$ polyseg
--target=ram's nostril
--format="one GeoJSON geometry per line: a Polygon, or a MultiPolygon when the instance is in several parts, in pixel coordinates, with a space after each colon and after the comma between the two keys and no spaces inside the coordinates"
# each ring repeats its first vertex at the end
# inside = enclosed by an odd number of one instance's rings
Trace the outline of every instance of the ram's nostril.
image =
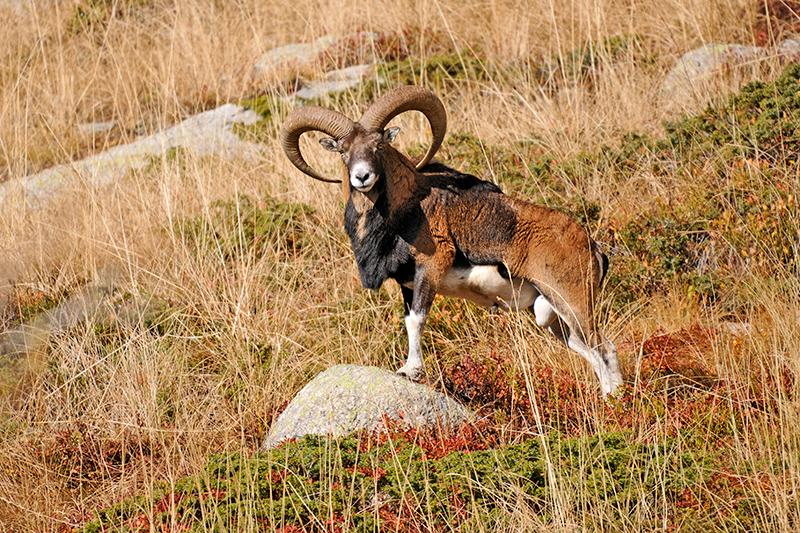
{"type": "Polygon", "coordinates": [[[369,172],[365,172],[363,173],[359,173],[356,175],[356,179],[363,183],[364,182],[369,178],[370,174],[369,172]]]}

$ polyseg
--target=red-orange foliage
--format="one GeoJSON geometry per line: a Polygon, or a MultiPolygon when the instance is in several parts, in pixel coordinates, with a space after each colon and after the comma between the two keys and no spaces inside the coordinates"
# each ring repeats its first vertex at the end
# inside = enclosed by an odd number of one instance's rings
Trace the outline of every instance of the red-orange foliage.
{"type": "Polygon", "coordinates": [[[716,334],[714,330],[696,324],[672,333],[660,333],[652,336],[645,340],[642,346],[642,361],[640,373],[643,380],[647,382],[670,375],[677,376],[693,381],[706,381],[714,377],[707,362],[716,334]]]}
{"type": "Polygon", "coordinates": [[[468,355],[444,370],[444,383],[449,392],[458,399],[483,412],[501,412],[522,430],[538,428],[533,406],[539,412],[539,420],[544,428],[552,428],[570,434],[580,433],[585,427],[587,422],[593,426],[592,417],[587,417],[586,395],[595,393],[578,382],[574,375],[563,370],[543,367],[533,369],[529,381],[533,397],[529,395],[528,382],[520,367],[510,358],[494,351],[481,359],[468,355]]]}
{"type": "Polygon", "coordinates": [[[292,524],[287,525],[276,529],[276,533],[304,533],[305,530],[296,525],[292,524]]]}
{"type": "MultiPolygon", "coordinates": [[[[128,520],[126,525],[129,530],[142,533],[155,530],[164,533],[176,533],[191,530],[191,524],[179,523],[173,527],[170,523],[159,522],[151,523],[148,513],[141,513],[128,520]]],[[[175,509],[178,504],[185,496],[184,494],[170,492],[160,499],[154,506],[152,512],[152,516],[157,516],[170,510],[175,509]]]]}
{"type": "Polygon", "coordinates": [[[93,480],[110,477],[114,478],[123,474],[123,469],[153,458],[157,453],[148,440],[133,434],[128,434],[118,438],[109,438],[99,434],[83,422],[78,422],[70,428],[55,432],[52,439],[38,445],[35,450],[43,462],[68,478],[70,485],[77,485],[93,480]]]}
{"type": "Polygon", "coordinates": [[[354,466],[351,471],[355,474],[355,473],[359,473],[367,477],[370,477],[376,480],[382,480],[386,475],[386,470],[380,467],[369,468],[367,467],[356,467],[354,466]]]}
{"type": "Polygon", "coordinates": [[[382,531],[392,531],[400,533],[426,533],[434,531],[432,528],[423,526],[420,522],[417,514],[410,503],[407,499],[403,499],[398,505],[384,505],[379,508],[378,514],[381,519],[382,531]]]}
{"type": "MultiPolygon", "coordinates": [[[[600,429],[640,429],[658,424],[663,426],[670,435],[682,429],[699,426],[723,439],[728,433],[732,423],[751,402],[730,402],[732,384],[724,381],[715,374],[710,363],[719,334],[716,330],[696,324],[671,333],[658,332],[642,341],[642,357],[639,378],[634,386],[625,385],[612,401],[600,402],[593,382],[582,383],[569,371],[547,367],[534,368],[526,381],[522,369],[512,359],[494,351],[484,357],[469,355],[446,367],[443,375],[445,386],[452,395],[482,413],[488,424],[502,420],[506,423],[511,420],[515,429],[523,431],[556,430],[568,435],[592,434],[600,429]]],[[[439,439],[443,449],[459,449],[458,437],[451,439],[439,439]]],[[[793,384],[793,376],[787,371],[784,379],[787,387],[793,384]]]]}
{"type": "MultiPolygon", "coordinates": [[[[363,452],[369,452],[374,446],[383,444],[388,441],[413,443],[423,450],[423,459],[433,459],[442,457],[456,451],[471,451],[484,450],[499,444],[497,429],[490,419],[486,418],[477,421],[463,424],[455,428],[428,428],[424,429],[407,427],[398,422],[386,418],[383,423],[384,429],[363,434],[359,443],[359,449],[363,452]]],[[[380,469],[365,474],[378,479],[384,476],[386,472],[380,469]]]]}

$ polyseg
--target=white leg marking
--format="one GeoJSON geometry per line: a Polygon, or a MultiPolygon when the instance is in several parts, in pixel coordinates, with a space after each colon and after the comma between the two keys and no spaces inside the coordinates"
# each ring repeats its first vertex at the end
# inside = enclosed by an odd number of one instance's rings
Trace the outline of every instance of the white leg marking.
{"type": "Polygon", "coordinates": [[[612,342],[606,340],[604,344],[605,360],[610,374],[611,384],[611,392],[613,392],[617,387],[623,383],[622,376],[619,367],[616,348],[612,342]]]}
{"type": "Polygon", "coordinates": [[[568,341],[568,347],[579,354],[590,363],[600,383],[602,394],[605,396],[614,390],[618,384],[616,384],[610,375],[608,367],[597,350],[592,350],[575,334],[571,332],[568,341]]]}
{"type": "Polygon", "coordinates": [[[539,295],[535,300],[533,306],[534,313],[537,325],[541,327],[547,327],[553,325],[556,320],[557,316],[554,309],[550,304],[543,296],[539,295]]]}
{"type": "MultiPolygon", "coordinates": [[[[599,348],[589,348],[579,335],[573,329],[573,323],[567,320],[547,302],[551,309],[569,328],[568,337],[565,342],[569,348],[577,353],[590,363],[600,383],[602,393],[604,397],[616,390],[623,383],[616,356],[616,349],[612,343],[605,340],[603,350],[605,354],[605,359],[599,348]]],[[[553,321],[550,329],[556,337],[562,338],[557,331],[558,323],[553,321]]],[[[539,321],[539,314],[534,307],[538,325],[539,321]]],[[[539,303],[540,295],[534,305],[539,303]]]]}
{"type": "Polygon", "coordinates": [[[408,357],[404,365],[396,372],[413,380],[419,379],[423,366],[420,341],[425,319],[425,313],[421,314],[411,311],[405,318],[409,346],[408,357]]]}

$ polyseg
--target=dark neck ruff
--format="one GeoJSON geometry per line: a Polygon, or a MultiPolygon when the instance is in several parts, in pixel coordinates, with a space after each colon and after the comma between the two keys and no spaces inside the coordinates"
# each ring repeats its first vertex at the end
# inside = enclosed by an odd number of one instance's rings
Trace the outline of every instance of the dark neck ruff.
{"type": "Polygon", "coordinates": [[[368,208],[364,213],[359,213],[354,204],[352,197],[348,200],[345,212],[345,229],[350,239],[358,267],[362,285],[369,289],[378,289],[387,278],[393,278],[402,283],[413,276],[413,261],[408,244],[393,229],[388,219],[388,211],[384,194],[379,194],[377,203],[368,208]],[[359,225],[362,229],[359,233],[359,225]]]}

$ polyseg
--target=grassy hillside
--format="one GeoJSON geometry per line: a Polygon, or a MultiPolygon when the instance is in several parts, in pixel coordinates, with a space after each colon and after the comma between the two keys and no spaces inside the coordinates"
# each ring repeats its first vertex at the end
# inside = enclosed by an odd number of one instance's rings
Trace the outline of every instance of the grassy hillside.
{"type": "MultiPolygon", "coordinates": [[[[124,143],[222,103],[238,102],[260,113],[263,120],[236,133],[265,146],[257,161],[231,160],[174,150],[108,188],[94,189],[81,179],[42,209],[7,203],[0,212],[0,331],[18,327],[88,283],[116,287],[106,312],[54,336],[24,357],[0,357],[0,531],[367,530],[795,530],[800,520],[800,160],[800,69],[772,57],[681,99],[660,91],[661,81],[680,54],[707,43],[772,44],[798,25],[791,12],[754,0],[640,2],[584,0],[574,2],[398,1],[393,3],[127,0],[76,0],[0,5],[6,23],[0,42],[0,181],[12,179],[124,143]],[[269,453],[256,453],[274,417],[313,375],[336,362],[400,367],[406,349],[399,290],[389,283],[378,292],[363,291],[342,225],[341,190],[300,176],[281,152],[275,135],[288,109],[280,98],[304,80],[375,57],[386,86],[371,78],[352,90],[317,102],[356,117],[388,85],[417,82],[438,91],[448,111],[450,130],[439,156],[443,161],[498,183],[505,191],[570,212],[582,221],[609,254],[612,268],[601,299],[602,324],[619,349],[626,384],[618,399],[602,402],[595,377],[582,360],[542,333],[527,313],[492,315],[462,301],[437,299],[423,341],[430,385],[446,390],[481,414],[479,422],[448,436],[395,430],[387,434],[295,441],[269,453]],[[251,66],[270,48],[328,34],[347,39],[302,69],[255,74],[251,66]],[[115,121],[110,131],[82,134],[79,123],[115,121]],[[352,35],[362,29],[381,34],[373,48],[352,35]]],[[[426,143],[427,127],[419,116],[400,117],[400,147],[415,154],[426,143]]],[[[307,153],[315,168],[337,173],[337,160],[308,141],[307,153]]]]}

